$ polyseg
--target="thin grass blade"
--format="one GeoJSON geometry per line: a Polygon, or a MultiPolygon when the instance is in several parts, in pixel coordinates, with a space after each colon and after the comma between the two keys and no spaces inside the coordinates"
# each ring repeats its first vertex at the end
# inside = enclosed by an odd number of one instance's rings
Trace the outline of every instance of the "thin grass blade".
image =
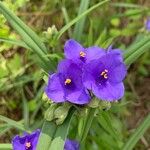
{"type": "Polygon", "coordinates": [[[22,124],[8,118],[1,115],[0,116],[0,120],[5,122],[10,125],[20,130],[25,131],[25,129],[23,125],[22,124]]]}
{"type": "MultiPolygon", "coordinates": [[[[73,38],[79,41],[81,41],[81,39],[83,31],[86,18],[86,16],[85,16],[76,23],[73,35],[73,38]]],[[[82,0],[80,4],[79,11],[78,12],[78,16],[79,16],[88,9],[90,1],[91,0],[82,0]]]]}
{"type": "Polygon", "coordinates": [[[12,150],[12,145],[10,144],[0,144],[0,150],[12,150]]]}
{"type": "Polygon", "coordinates": [[[141,137],[142,137],[148,128],[150,128],[150,114],[148,114],[140,125],[131,136],[125,144],[122,149],[123,150],[132,150],[141,137]]]}
{"type": "Polygon", "coordinates": [[[3,2],[0,2],[0,12],[4,15],[7,20],[11,25],[19,34],[22,38],[23,40],[29,48],[33,50],[38,57],[42,63],[42,65],[46,72],[51,71],[49,70],[54,70],[53,66],[50,62],[46,55],[47,53],[47,51],[44,45],[41,41],[39,37],[26,25],[14,14],[9,9],[4,6],[3,2]]]}
{"type": "Polygon", "coordinates": [[[4,38],[0,38],[0,42],[5,42],[10,44],[15,45],[26,48],[27,49],[29,49],[29,47],[23,42],[19,40],[11,39],[4,38]]]}
{"type": "Polygon", "coordinates": [[[100,6],[101,6],[106,3],[110,1],[111,0],[105,0],[101,2],[99,2],[99,3],[94,5],[94,6],[91,7],[87,10],[81,14],[79,15],[81,16],[78,16],[66,25],[60,30],[56,38],[57,40],[61,37],[64,32],[65,32],[73,25],[78,21],[88,14],[89,13],[100,6]]]}

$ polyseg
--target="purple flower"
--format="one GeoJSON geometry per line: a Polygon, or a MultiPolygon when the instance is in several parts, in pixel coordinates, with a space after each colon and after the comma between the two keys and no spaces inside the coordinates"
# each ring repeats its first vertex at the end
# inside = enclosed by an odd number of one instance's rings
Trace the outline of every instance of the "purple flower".
{"type": "Polygon", "coordinates": [[[59,64],[57,69],[57,73],[54,74],[49,77],[48,85],[46,86],[45,91],[48,97],[53,101],[57,103],[68,101],[75,104],[85,104],[89,102],[90,98],[90,97],[88,92],[83,85],[82,80],[82,69],[76,64],[71,61],[66,59],[67,60],[62,60],[59,64]]]}
{"type": "Polygon", "coordinates": [[[78,142],[74,140],[70,140],[68,139],[65,141],[64,150],[79,150],[79,142],[78,142]]]}
{"type": "Polygon", "coordinates": [[[80,65],[81,65],[85,62],[87,63],[91,61],[91,60],[98,59],[105,54],[105,53],[104,49],[100,48],[96,46],[91,47],[87,48],[82,47],[82,45],[81,45],[76,41],[72,39],[68,40],[65,44],[64,49],[65,53],[65,57],[68,59],[70,59],[76,63],[80,65]]]}
{"type": "Polygon", "coordinates": [[[39,129],[30,134],[26,133],[23,133],[25,134],[21,137],[17,135],[12,139],[13,150],[36,150],[36,148],[38,140],[40,134],[40,130],[39,129]]]}
{"type": "Polygon", "coordinates": [[[126,73],[126,67],[123,61],[122,55],[120,50],[116,49],[117,50],[112,50],[111,46],[107,52],[106,50],[106,54],[101,57],[101,58],[94,60],[84,65],[83,72],[83,82],[86,88],[90,90],[94,93],[94,95],[98,97],[99,99],[108,101],[112,101],[120,99],[124,94],[124,86],[122,81],[125,77],[126,73]]]}
{"type": "Polygon", "coordinates": [[[150,31],[150,18],[148,18],[145,25],[146,26],[146,30],[150,31]]]}

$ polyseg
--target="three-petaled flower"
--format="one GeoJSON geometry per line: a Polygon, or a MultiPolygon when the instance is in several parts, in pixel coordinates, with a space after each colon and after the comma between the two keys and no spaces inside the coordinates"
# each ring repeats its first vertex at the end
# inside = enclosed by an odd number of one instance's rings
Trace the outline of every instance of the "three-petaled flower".
{"type": "Polygon", "coordinates": [[[23,133],[25,134],[21,137],[17,135],[12,139],[13,150],[36,150],[37,143],[39,138],[40,132],[40,131],[38,128],[37,130],[30,134],[26,133],[23,133]]]}
{"type": "MultiPolygon", "coordinates": [[[[25,132],[23,136],[19,137],[21,136],[16,135],[12,140],[12,142],[13,150],[36,150],[37,144],[39,139],[40,131],[38,128],[37,130],[33,132],[30,134],[25,132]]],[[[64,149],[65,150],[79,150],[79,142],[78,142],[74,140],[67,139],[65,142],[64,149]]]]}
{"type": "Polygon", "coordinates": [[[69,60],[65,59],[67,60],[62,60],[59,64],[57,69],[57,73],[54,74],[49,77],[48,85],[46,86],[45,91],[48,97],[57,103],[68,101],[75,104],[85,104],[89,102],[90,98],[89,93],[85,88],[83,85],[82,80],[82,69],[76,64],[73,61],[69,60]]]}
{"type": "Polygon", "coordinates": [[[65,141],[64,150],[79,150],[80,148],[79,149],[80,146],[78,141],[68,139],[65,141]]]}
{"type": "Polygon", "coordinates": [[[93,92],[95,96],[102,100],[110,101],[114,101],[120,99],[124,94],[124,87],[123,82],[122,82],[125,77],[126,73],[126,67],[123,61],[121,54],[122,53],[118,51],[120,50],[110,50],[105,52],[105,55],[104,55],[100,58],[92,61],[84,65],[83,72],[83,82],[85,87],[93,92]]]}
{"type": "Polygon", "coordinates": [[[101,56],[105,54],[104,49],[100,48],[96,46],[91,47],[87,48],[85,48],[77,42],[75,40],[71,39],[69,40],[65,43],[64,50],[65,56],[66,58],[71,60],[75,62],[75,63],[80,65],[81,67],[83,63],[87,63],[91,61],[92,60],[100,58],[101,56]]]}
{"type": "Polygon", "coordinates": [[[146,30],[150,31],[150,18],[147,18],[145,25],[146,29],[146,30]]]}

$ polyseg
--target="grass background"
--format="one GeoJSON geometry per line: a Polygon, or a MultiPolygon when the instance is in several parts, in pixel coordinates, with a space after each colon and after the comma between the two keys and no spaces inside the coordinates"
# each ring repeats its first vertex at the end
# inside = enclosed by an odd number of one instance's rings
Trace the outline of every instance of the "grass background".
{"type": "MultiPolygon", "coordinates": [[[[66,40],[70,38],[78,38],[79,40],[84,46],[97,45],[106,49],[110,44],[125,51],[128,46],[136,40],[142,40],[144,36],[148,35],[149,33],[145,28],[145,21],[150,14],[149,10],[150,4],[149,0],[126,0],[122,1],[116,0],[112,0],[107,4],[92,11],[82,22],[86,22],[83,29],[83,34],[77,26],[74,30],[74,26],[65,32],[58,42],[55,41],[55,34],[66,24],[73,19],[87,7],[95,4],[99,2],[99,0],[87,1],[83,4],[82,9],[79,9],[81,1],[77,0],[39,0],[5,0],[4,2],[28,25],[35,31],[37,32],[45,43],[49,51],[49,56],[53,61],[54,67],[60,59],[63,58],[63,46],[66,40]],[[49,26],[52,29],[47,30],[49,26]],[[53,24],[56,26],[52,28],[53,24]]],[[[43,101],[41,101],[45,84],[44,79],[44,73],[37,64],[37,56],[27,48],[23,48],[7,42],[2,41],[8,39],[20,39],[20,38],[6,21],[2,15],[0,17],[0,70],[0,115],[6,116],[19,122],[24,122],[26,130],[31,130],[41,126],[44,111],[47,106],[43,101]]],[[[113,103],[110,110],[101,112],[94,120],[86,141],[86,149],[111,150],[115,150],[128,140],[129,137],[139,125],[150,111],[150,97],[149,93],[150,89],[150,53],[148,51],[138,59],[135,63],[131,65],[128,71],[128,75],[125,80],[126,92],[124,98],[119,103],[113,103]]],[[[20,132],[3,122],[0,122],[0,143],[6,143],[10,142],[12,137],[20,132]]],[[[150,149],[150,129],[145,134],[141,136],[140,140],[133,149],[140,150],[150,149]]],[[[75,131],[77,118],[75,118],[70,129],[70,138],[76,138],[75,131]]]]}

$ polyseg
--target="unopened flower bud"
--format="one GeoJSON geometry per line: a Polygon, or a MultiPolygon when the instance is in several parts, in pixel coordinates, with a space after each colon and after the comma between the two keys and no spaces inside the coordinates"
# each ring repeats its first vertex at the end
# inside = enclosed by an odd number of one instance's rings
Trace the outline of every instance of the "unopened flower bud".
{"type": "Polygon", "coordinates": [[[100,109],[103,110],[109,110],[111,107],[111,103],[107,101],[102,101],[101,99],[99,106],[100,109]]]}
{"type": "Polygon", "coordinates": [[[77,111],[77,115],[79,115],[81,117],[85,117],[86,116],[88,112],[88,108],[86,107],[84,107],[82,108],[77,111]]]}
{"type": "Polygon", "coordinates": [[[60,106],[56,109],[54,113],[54,117],[56,120],[56,124],[58,125],[62,124],[66,117],[67,117],[69,109],[70,109],[71,105],[68,103],[63,104],[65,105],[60,106]]]}
{"type": "Polygon", "coordinates": [[[51,105],[46,111],[44,116],[47,121],[52,121],[55,117],[54,118],[54,113],[57,108],[57,104],[51,104],[51,105]]]}
{"type": "Polygon", "coordinates": [[[96,108],[99,107],[100,101],[99,99],[95,98],[93,98],[88,105],[88,106],[92,108],[96,108]]]}
{"type": "Polygon", "coordinates": [[[55,26],[54,24],[52,27],[48,27],[47,31],[44,32],[44,33],[48,39],[57,34],[58,32],[56,27],[55,26]]]}

